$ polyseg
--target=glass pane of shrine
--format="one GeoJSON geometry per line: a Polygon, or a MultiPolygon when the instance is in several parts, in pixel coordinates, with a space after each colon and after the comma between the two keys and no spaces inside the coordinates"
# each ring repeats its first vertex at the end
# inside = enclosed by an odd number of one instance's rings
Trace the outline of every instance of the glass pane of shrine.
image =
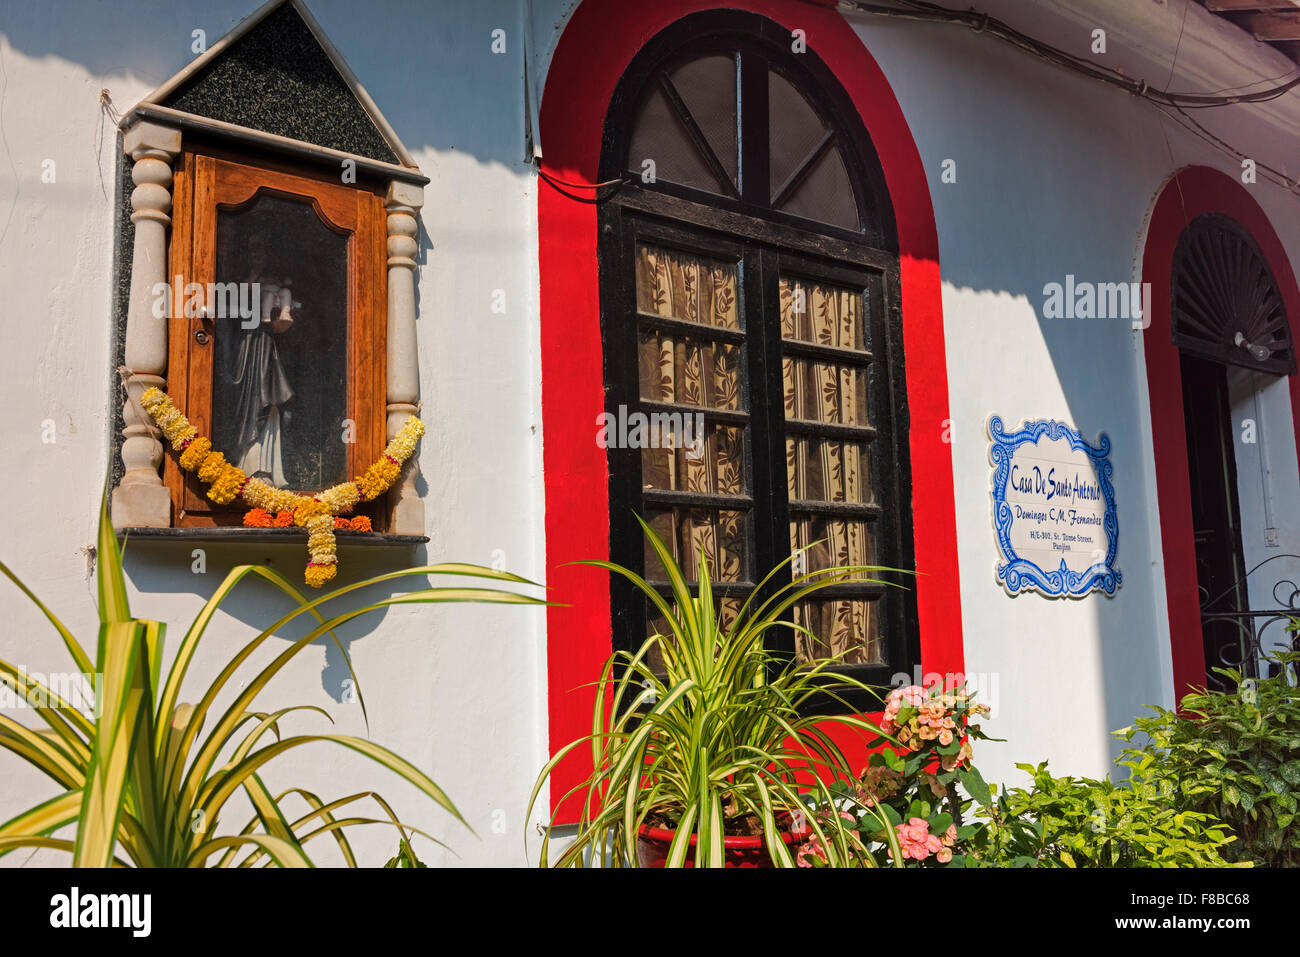
{"type": "Polygon", "coordinates": [[[347,479],[350,432],[347,421],[348,305],[348,237],[327,227],[308,202],[262,193],[240,208],[218,210],[215,273],[218,284],[212,326],[214,335],[212,421],[214,447],[246,472],[276,486],[301,491],[316,491],[347,479]]]}

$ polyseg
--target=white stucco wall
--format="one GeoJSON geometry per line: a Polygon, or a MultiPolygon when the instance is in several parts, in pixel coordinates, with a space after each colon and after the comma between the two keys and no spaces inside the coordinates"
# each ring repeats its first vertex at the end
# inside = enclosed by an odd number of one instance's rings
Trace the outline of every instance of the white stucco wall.
{"type": "MultiPolygon", "coordinates": [[[[1164,182],[1184,165],[1207,165],[1237,177],[1241,166],[1133,97],[1063,70],[1048,68],[1007,45],[963,27],[851,15],[851,22],[887,76],[905,113],[929,177],[939,236],[949,377],[966,670],[996,682],[996,712],[987,729],[1007,743],[982,745],[978,762],[991,780],[1019,780],[1013,764],[1048,759],[1058,773],[1103,775],[1118,747],[1110,735],[1150,704],[1172,705],[1172,675],[1142,335],[1116,319],[1044,319],[1044,285],[1074,277],[1095,283],[1139,281],[1147,216],[1164,182]],[[1061,417],[1091,439],[1104,430],[1111,439],[1120,526],[1118,565],[1125,579],[1114,599],[1050,600],[1031,595],[1009,598],[993,580],[996,547],[991,525],[986,418],[994,412],[1009,420],[1061,417]],[[941,182],[942,163],[957,162],[957,182],[941,182]]],[[[1107,29],[1109,53],[1096,59],[1175,91],[1205,92],[1287,72],[1288,62],[1191,4],[1135,5],[1099,0],[1067,4],[991,1],[979,8],[1077,54],[1088,55],[1094,28],[1107,29]]],[[[1284,167],[1297,148],[1293,128],[1275,103],[1270,109],[1239,108],[1200,119],[1260,162],[1284,167]]],[[[1291,496],[1296,474],[1289,408],[1280,398],[1268,404],[1279,523],[1290,539],[1299,527],[1291,496]]],[[[1297,197],[1261,179],[1251,189],[1295,260],[1297,197]]]]}
{"type": "MultiPolygon", "coordinates": [[[[1050,759],[1057,772],[1104,774],[1115,749],[1108,732],[1129,723],[1144,703],[1171,703],[1169,644],[1141,335],[1119,320],[1043,320],[1043,286],[1071,275],[1094,282],[1134,281],[1153,198],[1175,169],[1197,162],[1236,175],[1236,163],[1130,97],[1045,65],[968,29],[851,15],[849,19],[891,82],[929,175],[940,240],[967,672],[994,676],[998,711],[987,730],[1008,742],[982,746],[978,760],[991,780],[1015,777],[1014,762],[1050,759]],[[994,581],[985,418],[993,411],[1009,419],[1056,417],[1113,440],[1124,582],[1116,597],[1068,601],[1008,597],[994,581]],[[940,182],[943,160],[957,161],[957,183],[940,182]]],[[[416,555],[344,553],[343,581],[417,560],[503,561],[508,570],[542,579],[544,563],[535,182],[525,162],[520,0],[436,3],[309,0],[314,14],[430,178],[423,212],[419,285],[420,370],[427,434],[421,450],[430,546],[416,555]],[[507,30],[507,53],[491,54],[491,30],[507,30]],[[505,314],[491,311],[495,291],[504,290],[505,314]]],[[[97,102],[104,87],[122,111],[191,60],[191,31],[202,28],[211,43],[251,10],[252,0],[139,3],[135,19],[92,2],[10,7],[0,24],[0,396],[7,410],[0,479],[12,492],[0,554],[91,645],[95,620],[87,557],[108,449],[114,135],[97,102]],[[41,183],[43,160],[57,162],[56,182],[41,183]],[[49,419],[57,441],[41,441],[49,419]]],[[[375,787],[409,820],[450,843],[456,855],[421,846],[430,864],[523,864],[524,805],[547,748],[545,624],[541,611],[467,607],[396,609],[344,633],[370,709],[372,737],[428,769],[468,816],[480,839],[470,837],[394,778],[355,757],[308,748],[267,772],[272,788],[299,784],[332,796],[375,787]]],[[[1108,26],[1115,64],[1165,83],[1184,4],[1175,0],[1136,12],[1117,0],[1063,4],[981,0],[981,6],[1028,31],[1086,52],[1091,21],[1108,26]]],[[[133,542],[126,561],[135,612],[172,623],[169,648],[231,564],[265,559],[295,577],[305,557],[296,545],[258,552],[209,545],[206,575],[192,574],[188,551],[133,542]]],[[[1199,8],[1189,10],[1170,87],[1205,90],[1286,72],[1277,55],[1213,25],[1199,8]]],[[[265,702],[316,704],[332,712],[339,732],[363,732],[336,650],[314,646],[278,677],[265,702]]],[[[1283,385],[1261,394],[1282,549],[1300,551],[1300,483],[1283,385]]],[[[1276,165],[1297,154],[1293,103],[1206,116],[1219,134],[1276,165]]],[[[192,670],[196,689],[284,603],[252,586],[219,617],[192,670]]],[[[0,600],[10,626],[0,632],[0,657],[42,672],[63,666],[56,635],[9,589],[0,600]]],[[[535,0],[531,27],[537,90],[573,0],[535,0]]],[[[1261,179],[1252,189],[1295,261],[1300,261],[1298,200],[1261,179]]],[[[51,791],[37,775],[7,758],[0,774],[0,820],[51,791]]],[[[382,863],[396,844],[390,831],[374,827],[356,839],[362,863],[382,863]]],[[[1263,519],[1242,478],[1243,525],[1255,530],[1263,519]]]]}

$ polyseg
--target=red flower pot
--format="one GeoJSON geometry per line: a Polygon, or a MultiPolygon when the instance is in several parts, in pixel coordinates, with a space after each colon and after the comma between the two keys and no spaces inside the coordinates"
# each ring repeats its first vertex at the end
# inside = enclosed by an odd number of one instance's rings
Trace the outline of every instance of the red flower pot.
{"type": "MultiPolygon", "coordinates": [[[[762,835],[754,836],[725,836],[723,840],[724,850],[724,866],[730,868],[773,868],[774,864],[768,852],[762,835]]],[[[636,843],[637,860],[642,868],[664,868],[675,830],[644,826],[638,831],[636,843]]],[[[694,867],[694,850],[699,835],[692,834],[690,841],[691,850],[686,856],[683,867],[694,867]]],[[[787,848],[798,839],[792,831],[781,831],[780,836],[787,848]]]]}

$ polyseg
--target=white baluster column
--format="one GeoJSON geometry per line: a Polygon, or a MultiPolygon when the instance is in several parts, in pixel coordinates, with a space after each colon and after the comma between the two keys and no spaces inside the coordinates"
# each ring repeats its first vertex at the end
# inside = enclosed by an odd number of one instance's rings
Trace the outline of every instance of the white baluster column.
{"type": "Polygon", "coordinates": [[[125,402],[122,456],[125,472],[112,497],[111,518],[115,527],[137,526],[168,527],[171,522],[171,497],[159,474],[163,453],[159,430],[136,408],[139,398],[151,385],[165,389],[171,299],[162,317],[155,314],[156,285],[168,282],[168,229],[170,225],[172,160],[181,150],[181,133],[175,129],[139,120],[124,133],[124,152],[133,159],[132,221],[135,227],[124,363],[131,373],[126,388],[134,400],[125,402]]]}
{"type": "MultiPolygon", "coordinates": [[[[419,373],[415,305],[415,273],[418,248],[418,212],[423,204],[423,189],[415,185],[395,181],[390,183],[386,199],[388,292],[386,379],[387,405],[387,435],[389,439],[396,435],[408,416],[419,411],[419,373]]],[[[397,485],[389,492],[392,520],[389,530],[393,534],[422,535],[426,534],[424,504],[417,494],[418,460],[417,456],[411,459],[397,485]]]]}

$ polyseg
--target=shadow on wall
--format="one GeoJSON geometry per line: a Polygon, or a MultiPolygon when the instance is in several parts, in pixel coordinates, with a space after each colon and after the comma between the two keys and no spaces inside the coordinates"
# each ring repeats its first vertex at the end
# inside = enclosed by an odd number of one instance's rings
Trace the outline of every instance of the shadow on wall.
{"type": "MultiPolygon", "coordinates": [[[[1161,542],[1152,539],[1155,481],[1148,468],[1149,447],[1143,345],[1131,312],[1109,317],[1050,316],[1047,286],[1125,284],[1137,282],[1145,222],[1161,184],[1188,159],[1173,159],[1154,110],[1137,100],[1065,71],[1052,69],[968,30],[865,18],[860,32],[894,87],[926,168],[938,229],[945,302],[959,517],[965,529],[962,593],[979,617],[963,615],[968,636],[983,628],[978,644],[1014,670],[1023,643],[1035,662],[1070,662],[1097,673],[1080,684],[1058,671],[1047,680],[1057,691],[1028,691],[1039,707],[1099,709],[1108,731],[1129,725],[1147,704],[1161,703],[1171,648],[1159,625],[1165,617],[1164,598],[1157,595],[1161,542]],[[987,481],[972,482],[974,469],[987,467],[984,422],[994,412],[1016,425],[1024,418],[1064,417],[1091,442],[1103,431],[1111,438],[1120,530],[1117,564],[1125,580],[1113,599],[1096,594],[1082,600],[1046,599],[1029,593],[1009,600],[993,582],[995,553],[987,481]],[[1096,688],[1098,703],[1074,689],[1096,688]]],[[[1001,682],[1000,698],[1013,715],[1017,683],[1042,683],[1042,676],[1022,673],[1001,682]]],[[[1051,759],[1057,772],[1070,771],[1070,755],[1015,753],[1014,761],[1051,759]]],[[[976,673],[987,667],[967,652],[967,667],[976,673]]],[[[1107,738],[1104,746],[1114,758],[1121,744],[1107,738]]]]}
{"type": "MultiPolygon", "coordinates": [[[[361,4],[348,0],[305,0],[310,11],[413,155],[425,148],[466,152],[482,162],[523,169],[524,108],[522,3],[518,0],[476,0],[472,3],[383,0],[361,4]],[[492,53],[493,30],[505,30],[505,53],[492,53]]],[[[262,5],[258,0],[204,0],[197,2],[142,0],[114,3],[99,0],[68,0],[57,5],[7,3],[0,31],[16,51],[33,58],[50,57],[76,62],[111,88],[114,75],[127,76],[152,88],[159,86],[262,5]],[[201,30],[203,47],[197,52],[195,30],[201,30]]],[[[124,112],[135,104],[119,102],[116,107],[124,112]]]]}
{"type": "MultiPolygon", "coordinates": [[[[123,552],[127,579],[143,595],[134,599],[133,611],[142,617],[151,617],[149,594],[193,594],[206,602],[236,565],[257,564],[268,566],[288,579],[311,601],[336,588],[390,572],[427,563],[426,548],[398,549],[340,546],[339,576],[325,588],[315,590],[302,584],[302,570],[307,558],[305,543],[271,543],[255,548],[239,545],[196,542],[189,544],[143,540],[129,541],[123,552]]],[[[223,632],[222,616],[232,618],[253,630],[239,633],[239,648],[295,608],[295,603],[275,586],[252,575],[241,581],[209,627],[208,642],[223,632]]],[[[429,576],[410,576],[359,589],[319,607],[325,618],[402,593],[434,585],[429,576]]],[[[334,642],[325,634],[312,642],[325,648],[325,665],[321,677],[323,690],[336,702],[342,703],[351,691],[349,670],[334,642]]],[[[385,608],[365,614],[334,630],[340,644],[350,657],[352,643],[380,631],[389,610],[385,608]]],[[[271,636],[285,647],[304,636],[319,624],[306,612],[271,636]]],[[[169,630],[188,628],[189,621],[167,621],[169,630]]],[[[225,650],[233,655],[236,645],[227,639],[225,650]]]]}

